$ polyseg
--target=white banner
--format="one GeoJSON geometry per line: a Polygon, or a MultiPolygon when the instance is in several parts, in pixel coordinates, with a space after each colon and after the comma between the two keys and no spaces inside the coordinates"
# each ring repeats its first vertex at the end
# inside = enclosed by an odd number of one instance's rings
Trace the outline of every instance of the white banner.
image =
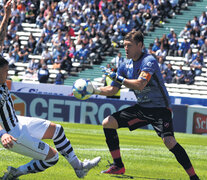
{"type": "Polygon", "coordinates": [[[38,84],[34,83],[35,84],[31,83],[13,82],[12,81],[11,90],[11,91],[20,92],[34,93],[41,94],[61,95],[68,96],[72,96],[72,86],[62,85],[49,84],[39,83],[38,84]]]}

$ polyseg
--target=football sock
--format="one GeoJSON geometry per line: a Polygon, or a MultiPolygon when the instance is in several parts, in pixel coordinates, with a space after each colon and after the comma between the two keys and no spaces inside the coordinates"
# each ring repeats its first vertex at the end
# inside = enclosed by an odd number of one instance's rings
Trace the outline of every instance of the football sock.
{"type": "Polygon", "coordinates": [[[57,123],[56,128],[53,138],[52,138],[56,147],[56,148],[60,154],[64,156],[68,161],[71,165],[72,167],[78,169],[82,167],[82,163],[77,157],[74,152],[71,144],[69,140],[66,138],[64,130],[62,126],[58,124],[57,123]]]}
{"type": "Polygon", "coordinates": [[[18,176],[25,174],[34,173],[36,173],[41,172],[54,165],[58,162],[59,158],[59,156],[57,152],[56,155],[51,158],[47,160],[36,160],[34,159],[28,163],[19,167],[17,170],[19,170],[17,171],[22,173],[18,174],[18,176]]]}
{"type": "Polygon", "coordinates": [[[186,152],[183,148],[178,142],[170,151],[174,154],[177,160],[183,167],[187,173],[190,177],[195,175],[195,172],[193,167],[188,156],[186,152]]]}
{"type": "Polygon", "coordinates": [[[108,146],[109,150],[114,161],[114,164],[119,167],[124,167],[124,165],[121,158],[119,143],[119,140],[117,132],[115,129],[113,129],[103,128],[106,139],[106,142],[108,146]]]}

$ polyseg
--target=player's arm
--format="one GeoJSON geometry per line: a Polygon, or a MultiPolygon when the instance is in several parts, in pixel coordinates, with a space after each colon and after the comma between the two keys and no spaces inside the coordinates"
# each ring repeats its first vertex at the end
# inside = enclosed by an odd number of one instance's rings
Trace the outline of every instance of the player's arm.
{"type": "Polygon", "coordinates": [[[5,6],[4,7],[4,16],[2,21],[0,25],[0,52],[1,52],[5,36],[6,36],[6,34],[8,23],[11,13],[11,4],[12,0],[8,0],[5,6]]]}
{"type": "Polygon", "coordinates": [[[99,87],[101,88],[95,88],[94,94],[97,94],[107,96],[112,96],[116,94],[119,90],[119,88],[114,86],[108,85],[110,86],[99,87]]]}
{"type": "Polygon", "coordinates": [[[138,79],[127,79],[125,78],[123,82],[123,86],[124,85],[129,88],[132,89],[136,90],[140,90],[140,91],[144,89],[144,88],[147,84],[151,78],[151,74],[149,72],[143,71],[140,74],[140,75],[138,79]]]}
{"type": "Polygon", "coordinates": [[[13,144],[12,140],[13,141],[17,141],[17,139],[16,139],[5,131],[0,124],[0,134],[1,142],[4,147],[8,149],[11,148],[12,148],[13,144]]]}
{"type": "Polygon", "coordinates": [[[128,88],[136,90],[140,90],[140,91],[144,89],[144,88],[150,80],[151,79],[151,75],[150,73],[146,71],[142,71],[139,76],[138,79],[127,79],[123,77],[118,75],[117,73],[103,69],[105,70],[103,71],[105,74],[105,75],[112,79],[112,80],[117,82],[122,85],[126,86],[128,88]]]}

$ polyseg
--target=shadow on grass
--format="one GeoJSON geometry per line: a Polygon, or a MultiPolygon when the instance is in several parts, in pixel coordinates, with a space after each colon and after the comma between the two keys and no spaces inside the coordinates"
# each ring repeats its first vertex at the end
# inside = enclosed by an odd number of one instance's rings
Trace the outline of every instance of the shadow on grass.
{"type": "Polygon", "coordinates": [[[125,175],[112,175],[111,177],[123,179],[139,179],[154,180],[169,180],[171,179],[166,179],[154,178],[146,177],[132,176],[124,174],[125,175]]]}

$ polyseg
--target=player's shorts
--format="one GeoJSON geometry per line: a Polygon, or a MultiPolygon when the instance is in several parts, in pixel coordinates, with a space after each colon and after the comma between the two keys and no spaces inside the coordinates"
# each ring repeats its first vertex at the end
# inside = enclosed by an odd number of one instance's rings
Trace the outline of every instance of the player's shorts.
{"type": "Polygon", "coordinates": [[[172,112],[167,108],[150,108],[140,107],[140,106],[136,104],[136,105],[129,107],[117,112],[113,113],[112,116],[117,120],[119,128],[126,127],[128,127],[131,131],[144,126],[151,124],[156,132],[157,132],[158,136],[163,137],[161,138],[168,136],[174,136],[174,133],[172,119],[172,112]]]}
{"type": "Polygon", "coordinates": [[[28,117],[18,116],[19,123],[8,133],[10,134],[17,139],[17,142],[12,141],[14,142],[13,148],[8,149],[10,150],[20,154],[31,157],[34,159],[45,160],[48,154],[50,148],[49,145],[42,141],[41,140],[44,134],[48,128],[50,124],[50,121],[45,120],[37,118],[28,117]]]}

